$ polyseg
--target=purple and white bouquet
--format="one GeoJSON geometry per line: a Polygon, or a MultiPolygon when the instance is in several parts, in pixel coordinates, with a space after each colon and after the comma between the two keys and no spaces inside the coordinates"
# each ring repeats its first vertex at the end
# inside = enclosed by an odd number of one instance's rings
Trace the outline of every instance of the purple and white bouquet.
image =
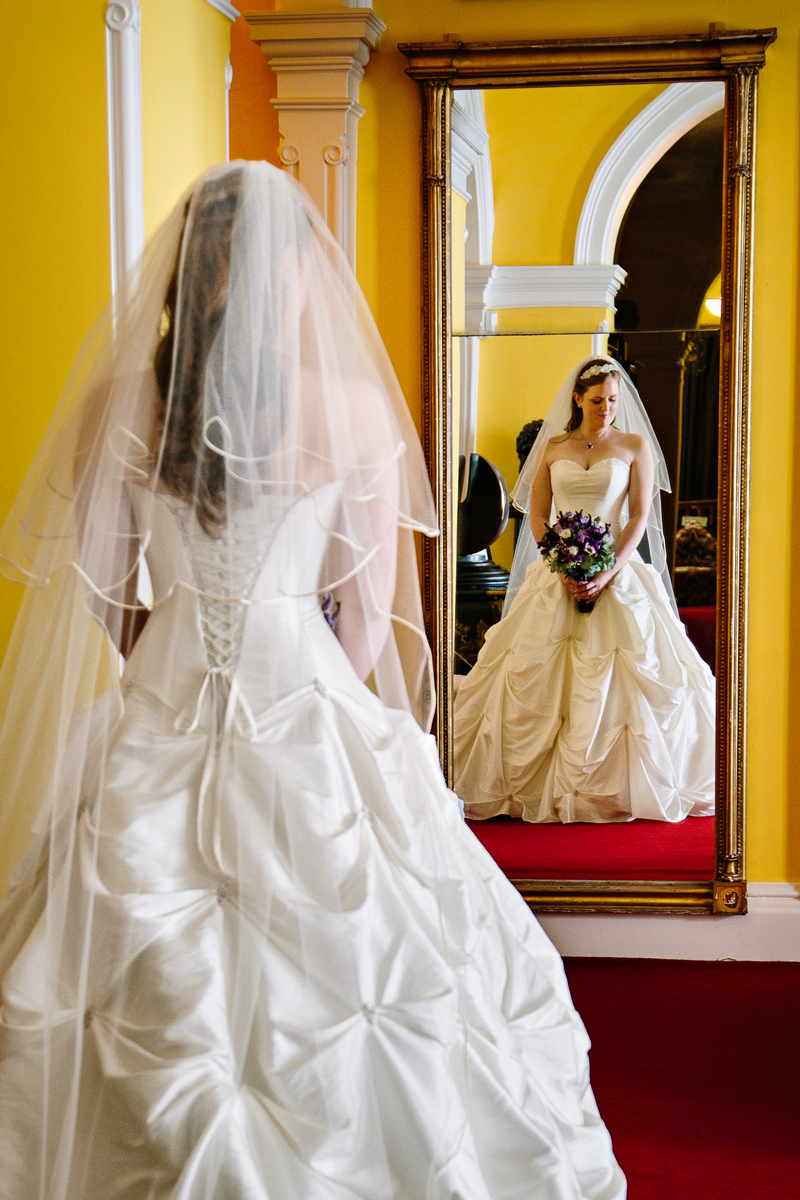
{"type": "MultiPolygon", "coordinates": [[[[584,582],[600,572],[612,568],[616,563],[615,546],[609,525],[579,510],[578,512],[558,512],[556,520],[552,526],[546,523],[546,530],[538,545],[540,552],[550,571],[584,582]]],[[[595,602],[581,600],[577,602],[580,612],[591,612],[595,602]]]]}

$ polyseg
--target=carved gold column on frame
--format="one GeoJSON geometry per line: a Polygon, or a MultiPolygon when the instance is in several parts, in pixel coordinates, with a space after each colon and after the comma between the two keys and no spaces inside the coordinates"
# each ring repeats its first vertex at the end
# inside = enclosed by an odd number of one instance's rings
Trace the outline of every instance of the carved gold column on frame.
{"type": "Polygon", "coordinates": [[[354,267],[355,263],[357,124],[364,110],[358,103],[359,86],[372,51],[378,47],[385,26],[368,7],[321,7],[314,11],[291,9],[272,12],[245,12],[253,41],[259,43],[277,77],[278,95],[272,102],[279,115],[281,162],[306,188],[354,267]]]}
{"type": "Polygon", "coordinates": [[[430,471],[441,536],[422,541],[422,590],[426,627],[431,644],[439,650],[434,656],[437,703],[435,725],[441,764],[448,784],[452,783],[453,764],[452,741],[452,691],[448,676],[453,661],[455,608],[453,544],[452,415],[452,368],[449,260],[447,250],[450,221],[450,165],[446,151],[450,140],[451,94],[443,81],[431,80],[423,87],[424,173],[422,184],[423,229],[422,250],[424,339],[422,441],[430,471]]]}
{"type": "Polygon", "coordinates": [[[758,70],[753,64],[733,65],[727,81],[724,221],[725,225],[723,275],[727,275],[729,303],[723,317],[725,332],[723,345],[731,348],[721,361],[723,393],[733,410],[721,424],[721,474],[726,483],[720,494],[718,554],[725,563],[718,602],[719,647],[718,720],[728,719],[731,731],[718,765],[719,782],[718,793],[725,799],[718,808],[716,826],[718,875],[714,889],[714,912],[746,912],[746,893],[744,881],[745,827],[743,821],[734,819],[736,810],[742,808],[746,782],[746,745],[738,730],[744,725],[747,703],[746,680],[747,638],[747,521],[738,522],[738,537],[731,536],[731,513],[745,513],[749,503],[748,471],[750,432],[752,326],[751,296],[754,225],[753,221],[758,70]],[[737,606],[732,605],[730,581],[735,581],[743,601],[737,606]],[[742,464],[738,472],[729,464],[742,464]]]}

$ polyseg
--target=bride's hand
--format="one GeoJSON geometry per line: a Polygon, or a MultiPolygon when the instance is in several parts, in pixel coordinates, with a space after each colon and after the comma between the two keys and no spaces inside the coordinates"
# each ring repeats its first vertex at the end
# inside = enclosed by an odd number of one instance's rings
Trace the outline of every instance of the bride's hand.
{"type": "Polygon", "coordinates": [[[574,586],[569,588],[576,600],[594,601],[608,584],[617,572],[611,570],[607,570],[598,573],[586,582],[570,581],[574,586]]]}

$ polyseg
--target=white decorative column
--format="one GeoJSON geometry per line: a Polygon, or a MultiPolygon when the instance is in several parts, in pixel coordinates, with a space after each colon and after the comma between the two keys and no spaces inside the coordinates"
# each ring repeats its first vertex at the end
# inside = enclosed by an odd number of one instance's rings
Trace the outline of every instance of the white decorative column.
{"type": "Polygon", "coordinates": [[[351,263],[355,267],[357,123],[364,111],[358,103],[360,82],[372,51],[378,47],[385,26],[368,7],[344,7],[313,11],[245,12],[253,41],[259,43],[278,79],[278,96],[272,102],[279,115],[281,163],[305,186],[351,263]]]}
{"type": "Polygon", "coordinates": [[[230,161],[230,90],[232,85],[233,75],[233,69],[229,56],[226,61],[224,76],[225,90],[225,151],[226,161],[230,161]]]}
{"type": "Polygon", "coordinates": [[[143,162],[142,145],[142,100],[140,34],[141,11],[138,0],[109,0],[105,12],[106,36],[106,69],[109,155],[112,294],[115,294],[124,274],[140,255],[144,246],[143,162]]]}

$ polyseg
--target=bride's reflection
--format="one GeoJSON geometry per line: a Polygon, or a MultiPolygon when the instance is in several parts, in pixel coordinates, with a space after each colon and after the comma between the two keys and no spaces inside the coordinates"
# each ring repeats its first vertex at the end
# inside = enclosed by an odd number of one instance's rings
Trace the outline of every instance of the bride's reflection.
{"type": "Polygon", "coordinates": [[[633,382],[617,362],[603,355],[582,360],[568,375],[549,411],[512,494],[516,506],[527,514],[516,549],[502,621],[489,630],[478,660],[457,691],[455,710],[455,787],[473,820],[508,814],[532,822],[615,822],[643,818],[670,822],[714,813],[715,682],[711,671],[688,638],[675,609],[662,527],[660,497],[670,486],[661,449],[633,382]],[[583,581],[552,572],[536,547],[549,523],[580,510],[594,520],[567,536],[566,521],[560,532],[579,560],[602,523],[610,523],[616,560],[583,581]]]}

